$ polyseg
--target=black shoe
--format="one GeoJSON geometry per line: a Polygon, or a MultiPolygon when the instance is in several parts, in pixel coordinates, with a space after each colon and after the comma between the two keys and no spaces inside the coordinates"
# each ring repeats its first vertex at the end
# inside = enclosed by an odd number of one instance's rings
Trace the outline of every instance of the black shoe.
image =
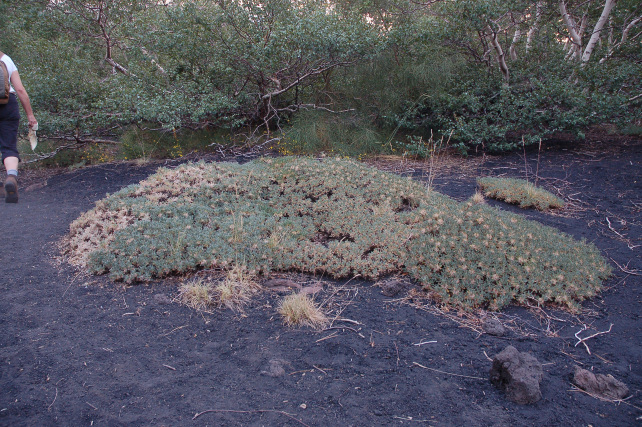
{"type": "Polygon", "coordinates": [[[4,187],[6,194],[5,199],[6,203],[18,203],[18,186],[16,177],[10,174],[5,181],[4,187]]]}

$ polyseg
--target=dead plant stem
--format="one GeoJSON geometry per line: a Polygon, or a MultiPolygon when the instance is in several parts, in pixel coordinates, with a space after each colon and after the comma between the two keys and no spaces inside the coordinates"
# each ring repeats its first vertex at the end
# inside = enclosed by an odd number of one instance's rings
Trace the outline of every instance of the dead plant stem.
{"type": "Polygon", "coordinates": [[[485,378],[477,377],[473,376],[469,376],[458,374],[451,373],[432,368],[428,367],[427,367],[416,362],[413,362],[413,365],[415,365],[421,368],[433,371],[440,373],[449,375],[454,376],[472,379],[484,380],[484,381],[488,380],[485,378]]]}

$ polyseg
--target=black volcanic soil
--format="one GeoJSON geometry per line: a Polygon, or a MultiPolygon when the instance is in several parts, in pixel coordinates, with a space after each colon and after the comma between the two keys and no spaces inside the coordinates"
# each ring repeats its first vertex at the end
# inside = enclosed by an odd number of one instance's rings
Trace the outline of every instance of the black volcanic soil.
{"type": "MultiPolygon", "coordinates": [[[[508,426],[524,425],[597,426],[642,425],[642,256],[642,143],[638,141],[598,141],[580,146],[562,144],[542,150],[538,173],[541,185],[564,196],[571,206],[555,214],[526,211],[497,202],[490,202],[595,243],[612,263],[614,274],[599,297],[584,303],[585,312],[576,316],[551,308],[512,307],[500,313],[489,313],[508,328],[502,338],[483,333],[477,318],[439,311],[425,300],[423,310],[382,294],[381,288],[359,280],[329,282],[316,298],[340,317],[328,331],[284,327],[275,309],[280,295],[267,292],[252,302],[241,316],[225,309],[202,314],[170,301],[177,295],[177,278],[126,288],[103,277],[88,277],[57,261],[57,242],[65,235],[71,222],[106,194],[145,178],[160,165],[110,164],[42,178],[26,171],[21,178],[22,191],[18,205],[0,203],[1,239],[0,264],[0,426],[270,425],[315,426],[427,425],[508,426]],[[488,381],[489,359],[508,345],[530,352],[543,363],[542,401],[524,407],[509,401],[488,381]],[[629,387],[632,397],[620,403],[602,401],[572,388],[572,374],[576,365],[616,377],[629,387]],[[590,354],[574,335],[584,327],[581,337],[608,330],[586,341],[590,354]]],[[[492,174],[523,178],[525,165],[520,152],[505,156],[473,158],[433,170],[436,189],[462,201],[474,193],[476,176],[492,174]]],[[[400,171],[426,177],[414,164],[399,164],[400,171]]],[[[538,151],[526,153],[530,170],[537,170],[538,151]]]]}

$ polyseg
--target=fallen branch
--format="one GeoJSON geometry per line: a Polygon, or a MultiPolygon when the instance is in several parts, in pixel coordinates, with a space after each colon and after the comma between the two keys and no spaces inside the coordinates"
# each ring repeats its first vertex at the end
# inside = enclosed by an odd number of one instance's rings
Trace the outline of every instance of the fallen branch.
{"type": "Polygon", "coordinates": [[[195,414],[192,420],[194,420],[203,415],[207,413],[243,413],[247,414],[258,413],[274,413],[284,415],[289,418],[295,421],[304,426],[311,427],[300,420],[296,418],[291,414],[278,410],[231,410],[219,409],[221,410],[213,409],[209,409],[211,410],[206,410],[202,412],[195,414]]]}
{"type": "Polygon", "coordinates": [[[578,341],[575,345],[576,348],[580,343],[584,345],[589,355],[591,354],[591,352],[587,344],[586,345],[586,341],[590,339],[603,334],[610,333],[612,328],[615,325],[611,324],[610,325],[608,331],[598,332],[590,336],[584,338],[580,338],[578,335],[587,329],[586,325],[583,325],[582,329],[581,329],[576,333],[574,334],[578,341]]]}

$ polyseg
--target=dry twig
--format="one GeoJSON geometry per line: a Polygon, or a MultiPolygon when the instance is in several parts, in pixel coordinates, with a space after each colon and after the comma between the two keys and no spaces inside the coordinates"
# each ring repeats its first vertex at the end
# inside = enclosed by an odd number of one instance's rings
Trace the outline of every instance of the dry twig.
{"type": "Polygon", "coordinates": [[[48,407],[48,411],[51,411],[51,408],[54,404],[57,398],[58,393],[58,389],[56,387],[55,391],[55,395],[54,399],[50,405],[48,407]]]}
{"type": "Polygon", "coordinates": [[[628,264],[624,267],[623,267],[617,262],[612,258],[610,258],[618,267],[620,270],[629,275],[634,275],[638,276],[642,275],[642,274],[639,273],[638,270],[628,270],[628,264]]]}
{"type": "Polygon", "coordinates": [[[484,381],[488,380],[485,378],[477,377],[451,373],[432,368],[424,366],[416,362],[413,362],[413,365],[415,365],[424,369],[426,369],[440,373],[454,376],[472,379],[484,380],[484,381]]]}
{"type": "Polygon", "coordinates": [[[582,389],[571,383],[572,387],[570,391],[578,391],[586,394],[592,397],[606,402],[615,403],[620,404],[618,403],[623,403],[633,407],[639,410],[642,410],[642,408],[639,407],[630,403],[629,403],[625,401],[629,399],[634,396],[631,396],[625,399],[610,399],[597,395],[591,393],[587,391],[582,389]]]}
{"type": "Polygon", "coordinates": [[[304,426],[311,427],[300,420],[294,417],[293,415],[283,411],[277,410],[237,410],[215,409],[209,409],[211,410],[206,410],[199,413],[195,414],[192,420],[194,420],[203,415],[207,413],[243,413],[247,414],[258,413],[274,413],[284,415],[289,418],[295,421],[304,426]]]}
{"type": "Polygon", "coordinates": [[[430,341],[422,341],[418,343],[413,343],[414,346],[421,346],[427,344],[433,343],[437,343],[437,341],[436,340],[432,340],[430,341]]]}
{"type": "Polygon", "coordinates": [[[578,341],[575,345],[576,348],[580,343],[584,345],[589,355],[591,354],[591,352],[587,344],[586,345],[586,341],[590,339],[603,334],[610,333],[612,328],[613,324],[610,324],[609,329],[606,331],[598,332],[594,334],[584,338],[580,338],[578,335],[582,332],[588,329],[586,325],[583,325],[582,329],[581,329],[576,333],[574,334],[578,341]]]}

